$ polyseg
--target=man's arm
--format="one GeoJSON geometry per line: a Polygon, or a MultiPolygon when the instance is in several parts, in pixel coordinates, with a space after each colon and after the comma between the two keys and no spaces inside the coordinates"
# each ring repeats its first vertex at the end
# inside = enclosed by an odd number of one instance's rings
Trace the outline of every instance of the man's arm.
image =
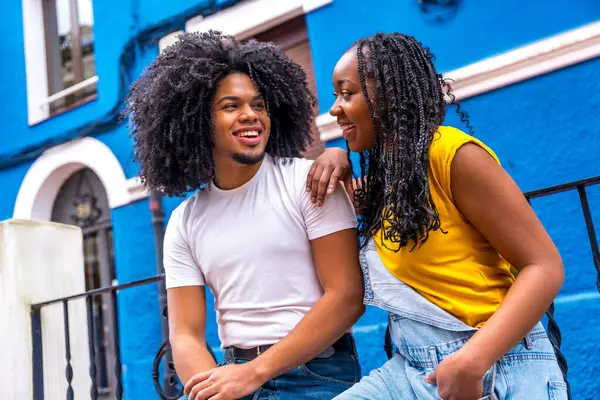
{"type": "Polygon", "coordinates": [[[187,286],[168,289],[167,294],[168,298],[169,336],[174,361],[179,378],[183,382],[187,382],[195,373],[206,371],[216,367],[215,362],[207,349],[205,337],[206,309],[205,290],[204,286],[187,286]]]}
{"type": "Polygon", "coordinates": [[[347,332],[364,312],[363,297],[364,287],[358,257],[358,241],[355,229],[347,229],[311,241],[314,260],[319,280],[324,290],[323,296],[288,335],[262,355],[253,361],[257,373],[266,381],[314,358],[347,332]]]}
{"type": "MultiPolygon", "coordinates": [[[[321,298],[287,336],[254,361],[256,372],[266,381],[314,358],[350,329],[364,311],[363,301],[364,285],[358,257],[359,253],[356,226],[356,220],[352,205],[341,185],[336,185],[327,203],[320,206],[312,202],[311,194],[302,189],[299,198],[307,234],[310,241],[316,273],[324,292],[321,298]]],[[[304,185],[305,172],[299,167],[300,188],[304,185]]]]}
{"type": "Polygon", "coordinates": [[[201,270],[194,260],[187,238],[183,216],[183,209],[180,205],[172,214],[165,233],[164,244],[164,263],[166,279],[168,307],[169,337],[176,369],[181,381],[185,382],[196,373],[214,368],[216,365],[206,347],[205,334],[206,317],[205,280],[201,270]]]}
{"type": "Polygon", "coordinates": [[[358,242],[355,229],[346,229],[312,240],[311,244],[318,277],[324,290],[324,295],[301,320],[295,328],[283,339],[254,360],[244,364],[228,365],[195,375],[185,385],[184,393],[188,394],[189,400],[198,400],[215,399],[219,400],[240,398],[253,392],[269,380],[304,363],[313,359],[349,330],[362,314],[364,310],[363,299],[363,281],[358,259],[358,242]]]}
{"type": "MultiPolygon", "coordinates": [[[[316,357],[351,328],[364,311],[363,301],[364,285],[358,257],[358,242],[355,217],[351,204],[342,187],[338,186],[327,203],[320,207],[313,203],[302,182],[301,208],[312,250],[314,263],[318,278],[325,293],[288,335],[256,359],[244,364],[224,366],[204,373],[196,374],[185,386],[185,394],[189,393],[189,400],[216,400],[240,398],[253,392],[268,380],[316,357]]],[[[302,171],[302,180],[306,175],[306,171],[302,171]]]]}

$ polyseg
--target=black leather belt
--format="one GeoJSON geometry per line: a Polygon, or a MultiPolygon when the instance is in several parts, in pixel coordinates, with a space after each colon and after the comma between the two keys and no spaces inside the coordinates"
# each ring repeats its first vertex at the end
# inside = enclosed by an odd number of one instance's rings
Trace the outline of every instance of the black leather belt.
{"type": "MultiPolygon", "coordinates": [[[[273,346],[272,344],[270,345],[263,345],[247,349],[244,349],[236,347],[229,347],[225,349],[225,355],[226,359],[250,361],[256,358],[273,346]]],[[[336,342],[317,357],[329,357],[335,353],[335,352],[354,351],[354,341],[352,336],[350,333],[346,333],[336,342]]]]}

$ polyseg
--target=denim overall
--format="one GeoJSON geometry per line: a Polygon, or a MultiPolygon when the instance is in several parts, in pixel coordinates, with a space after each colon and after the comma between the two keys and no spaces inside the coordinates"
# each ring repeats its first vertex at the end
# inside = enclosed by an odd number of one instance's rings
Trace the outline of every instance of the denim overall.
{"type": "MultiPolygon", "coordinates": [[[[379,307],[389,312],[391,338],[397,349],[394,357],[335,399],[371,399],[376,400],[399,399],[439,399],[436,386],[424,382],[424,377],[433,372],[443,359],[459,350],[477,330],[467,325],[421,296],[410,287],[397,279],[386,269],[371,241],[361,253],[361,262],[365,283],[365,304],[379,307]]],[[[540,321],[526,337],[496,363],[484,376],[484,391],[482,399],[509,399],[530,400],[567,399],[567,389],[551,344],[540,321]]]]}

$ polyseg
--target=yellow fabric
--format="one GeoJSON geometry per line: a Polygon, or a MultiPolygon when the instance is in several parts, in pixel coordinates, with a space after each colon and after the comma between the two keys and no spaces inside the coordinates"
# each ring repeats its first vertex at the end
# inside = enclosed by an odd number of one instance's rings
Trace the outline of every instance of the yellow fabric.
{"type": "Polygon", "coordinates": [[[387,248],[383,245],[381,231],[374,238],[378,253],[386,267],[391,273],[430,301],[472,327],[480,328],[497,309],[514,280],[510,265],[499,254],[476,228],[463,216],[454,203],[451,191],[451,165],[457,151],[462,146],[468,143],[475,143],[487,151],[495,160],[499,162],[495,153],[480,141],[455,128],[442,126],[434,136],[429,153],[429,167],[428,176],[432,197],[440,216],[441,226],[446,234],[440,231],[430,232],[428,240],[420,247],[416,247],[411,253],[411,244],[397,252],[388,249],[397,249],[397,244],[387,242],[387,248]]]}

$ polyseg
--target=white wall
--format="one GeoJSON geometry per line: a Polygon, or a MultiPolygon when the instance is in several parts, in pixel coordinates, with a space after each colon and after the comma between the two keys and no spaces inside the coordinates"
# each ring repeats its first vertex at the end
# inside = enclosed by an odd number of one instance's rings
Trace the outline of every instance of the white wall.
{"type": "MultiPolygon", "coordinates": [[[[0,400],[33,399],[32,372],[32,347],[30,305],[85,291],[82,240],[81,229],[56,223],[19,220],[0,221],[0,355],[0,400]]],[[[64,325],[62,304],[42,308],[42,319],[45,399],[65,399],[67,386],[65,375],[66,362],[64,325]]],[[[87,320],[84,300],[76,300],[69,303],[70,334],[73,372],[73,386],[76,398],[88,398],[90,388],[87,320]]]]}

